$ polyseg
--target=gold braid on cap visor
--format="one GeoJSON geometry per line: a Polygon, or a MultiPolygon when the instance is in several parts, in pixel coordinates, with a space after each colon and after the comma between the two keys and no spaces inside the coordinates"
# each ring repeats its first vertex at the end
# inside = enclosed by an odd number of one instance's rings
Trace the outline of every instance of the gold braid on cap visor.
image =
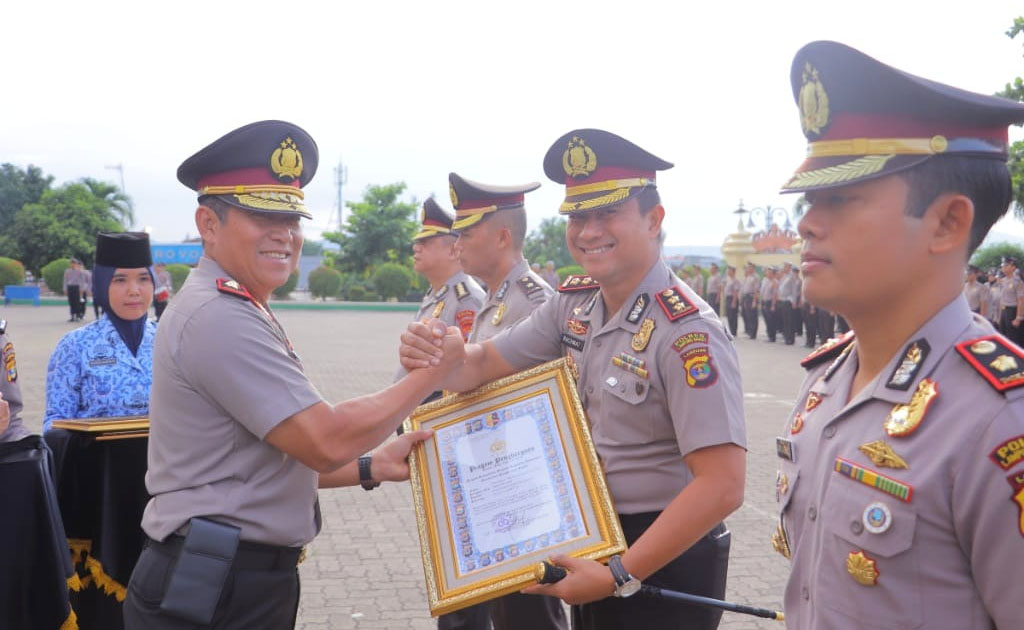
{"type": "Polygon", "coordinates": [[[628,178],[630,179],[610,180],[566,188],[566,196],[569,197],[603,191],[612,191],[608,194],[581,201],[571,202],[567,201],[562,203],[559,208],[560,214],[570,214],[577,211],[586,210],[618,203],[628,198],[632,188],[644,187],[655,185],[655,180],[646,178],[628,178]]]}
{"type": "Polygon", "coordinates": [[[297,212],[308,214],[303,203],[304,195],[302,190],[292,186],[272,185],[257,185],[253,186],[237,185],[235,186],[210,186],[204,187],[198,191],[199,196],[212,195],[230,195],[235,197],[239,202],[250,208],[272,211],[285,212],[297,212]]]}

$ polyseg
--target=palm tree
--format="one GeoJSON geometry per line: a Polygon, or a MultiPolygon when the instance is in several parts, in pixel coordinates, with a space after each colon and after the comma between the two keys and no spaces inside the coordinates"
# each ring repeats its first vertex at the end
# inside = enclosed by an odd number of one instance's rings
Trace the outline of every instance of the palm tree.
{"type": "Polygon", "coordinates": [[[111,215],[127,228],[131,228],[134,223],[134,211],[132,199],[117,186],[111,183],[97,180],[87,177],[81,179],[81,183],[87,187],[94,196],[102,200],[107,204],[107,208],[111,215]]]}

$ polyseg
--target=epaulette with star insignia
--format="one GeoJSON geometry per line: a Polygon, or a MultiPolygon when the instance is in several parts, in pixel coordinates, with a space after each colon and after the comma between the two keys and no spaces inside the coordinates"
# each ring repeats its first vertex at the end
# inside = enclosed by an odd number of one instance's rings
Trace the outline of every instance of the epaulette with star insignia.
{"type": "Polygon", "coordinates": [[[234,279],[226,278],[218,278],[216,282],[218,291],[246,300],[255,302],[255,300],[248,290],[234,279]]]}
{"type": "Polygon", "coordinates": [[[670,287],[657,293],[657,301],[670,321],[675,321],[693,313],[697,313],[699,309],[676,287],[670,287]]]}
{"type": "Polygon", "coordinates": [[[1001,335],[995,334],[957,343],[955,348],[997,391],[1004,392],[1024,385],[1024,350],[1001,335]]]}
{"type": "Polygon", "coordinates": [[[595,289],[600,287],[599,283],[588,275],[570,275],[558,286],[558,292],[573,292],[583,290],[595,289]]]}
{"type": "Polygon", "coordinates": [[[854,339],[854,332],[851,330],[838,337],[832,338],[828,340],[799,362],[803,368],[810,369],[825,362],[835,357],[847,347],[854,339]]]}
{"type": "Polygon", "coordinates": [[[454,287],[457,299],[461,301],[461,300],[470,295],[470,293],[467,287],[464,282],[460,281],[454,285],[454,287]]]}
{"type": "Polygon", "coordinates": [[[5,319],[0,319],[0,335],[4,334],[6,330],[7,323],[5,319]]]}
{"type": "Polygon", "coordinates": [[[528,275],[526,275],[519,279],[517,283],[527,296],[533,295],[533,294],[544,289],[528,275]]]}

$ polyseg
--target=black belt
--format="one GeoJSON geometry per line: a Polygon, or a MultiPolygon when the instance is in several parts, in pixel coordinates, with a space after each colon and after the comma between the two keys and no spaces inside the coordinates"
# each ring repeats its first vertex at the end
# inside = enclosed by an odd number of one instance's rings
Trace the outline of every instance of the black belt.
{"type": "MultiPolygon", "coordinates": [[[[238,549],[232,564],[232,570],[283,570],[295,568],[303,557],[304,548],[298,547],[277,546],[251,542],[243,540],[239,542],[238,549]]],[[[146,546],[169,558],[176,558],[181,550],[184,540],[184,536],[172,535],[162,542],[147,537],[146,546]]]]}

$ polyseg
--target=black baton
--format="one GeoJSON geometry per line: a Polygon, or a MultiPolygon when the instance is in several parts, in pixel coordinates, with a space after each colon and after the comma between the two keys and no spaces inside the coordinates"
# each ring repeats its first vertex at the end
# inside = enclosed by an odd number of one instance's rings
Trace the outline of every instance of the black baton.
{"type": "MultiPolygon", "coordinates": [[[[784,612],[749,606],[697,595],[670,590],[648,585],[643,585],[639,593],[652,597],[667,599],[744,614],[765,618],[784,621],[784,612]]],[[[567,571],[563,568],[547,562],[537,564],[534,573],[540,584],[552,584],[566,577],[567,571]]]]}

